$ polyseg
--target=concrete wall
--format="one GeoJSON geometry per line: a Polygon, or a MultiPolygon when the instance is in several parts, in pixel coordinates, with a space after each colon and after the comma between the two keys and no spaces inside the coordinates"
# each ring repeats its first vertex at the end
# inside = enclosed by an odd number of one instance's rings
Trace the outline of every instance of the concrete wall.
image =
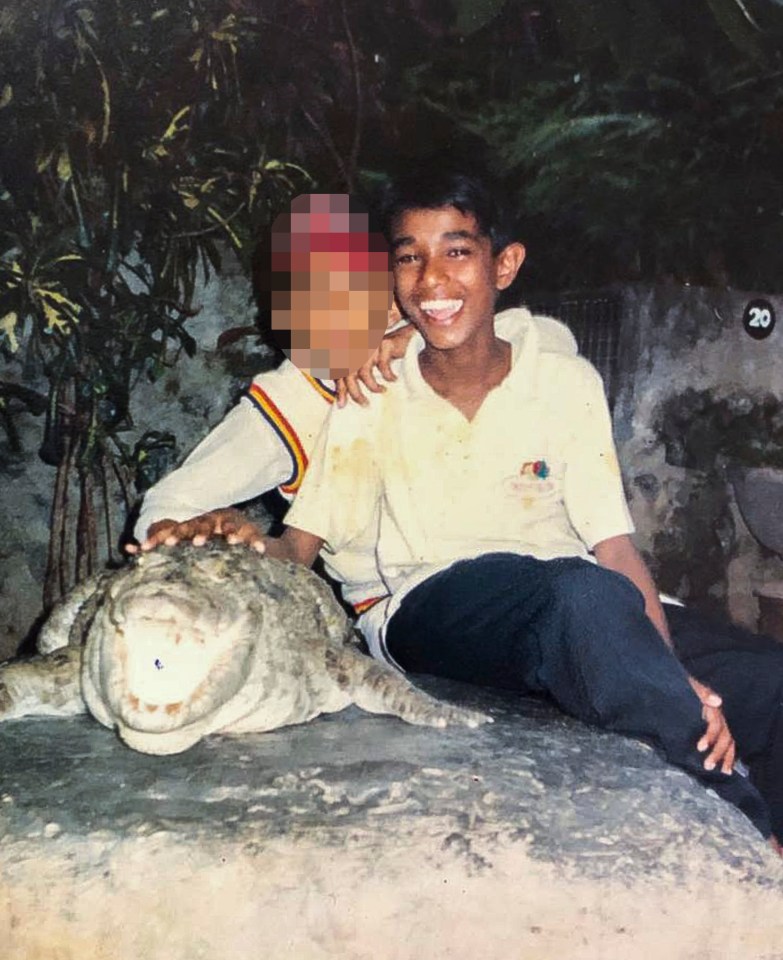
{"type": "MultiPolygon", "coordinates": [[[[649,557],[661,588],[710,611],[728,611],[735,620],[753,626],[757,612],[752,586],[765,580],[783,578],[783,563],[756,545],[739,514],[725,474],[728,463],[783,465],[783,360],[781,323],[766,340],[752,340],[742,325],[744,305],[763,294],[670,285],[622,290],[624,305],[620,352],[620,391],[614,412],[616,437],[633,515],[638,528],[638,544],[649,557]]],[[[780,317],[783,298],[768,297],[780,317]]]]}

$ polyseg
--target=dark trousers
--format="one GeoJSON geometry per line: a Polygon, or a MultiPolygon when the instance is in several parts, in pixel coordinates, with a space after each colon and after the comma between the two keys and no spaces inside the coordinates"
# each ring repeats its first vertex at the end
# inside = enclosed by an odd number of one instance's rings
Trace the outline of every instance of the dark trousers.
{"type": "Polygon", "coordinates": [[[773,833],[779,838],[783,837],[783,644],[770,637],[756,634],[735,625],[714,620],[689,609],[666,605],[665,609],[677,655],[690,674],[714,689],[723,699],[724,713],[736,743],[739,756],[749,769],[751,779],[769,806],[773,833]]]}
{"type": "Polygon", "coordinates": [[[667,649],[645,613],[643,596],[627,578],[576,557],[548,561],[497,552],[457,563],[411,590],[388,624],[386,639],[390,654],[405,671],[435,675],[486,686],[550,694],[564,711],[580,719],[617,732],[648,738],[656,743],[670,762],[689,771],[723,798],[739,807],[766,837],[771,831],[767,806],[753,785],[740,775],[705,770],[696,745],[705,729],[700,702],[688,683],[685,667],[667,649]]]}

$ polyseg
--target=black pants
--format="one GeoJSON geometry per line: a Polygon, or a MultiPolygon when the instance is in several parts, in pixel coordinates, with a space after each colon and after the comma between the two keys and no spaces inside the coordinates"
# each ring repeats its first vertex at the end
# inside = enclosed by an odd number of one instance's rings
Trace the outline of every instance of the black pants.
{"type": "Polygon", "coordinates": [[[755,634],[738,626],[711,619],[689,609],[666,605],[665,609],[677,655],[689,673],[712,688],[722,696],[724,713],[736,743],[739,756],[749,769],[751,779],[768,804],[773,832],[783,839],[783,644],[767,636],[755,634]]]}
{"type": "MultiPolygon", "coordinates": [[[[688,683],[686,669],[666,647],[645,613],[643,596],[627,578],[576,557],[546,561],[497,552],[457,563],[411,590],[389,622],[386,639],[389,652],[403,669],[499,688],[549,693],[563,710],[580,719],[617,732],[646,737],[657,743],[669,761],[689,771],[723,798],[739,807],[766,837],[771,831],[767,806],[751,782],[739,775],[705,770],[696,745],[705,730],[700,701],[688,683]]],[[[715,679],[704,670],[699,678],[712,685],[715,679]]]]}

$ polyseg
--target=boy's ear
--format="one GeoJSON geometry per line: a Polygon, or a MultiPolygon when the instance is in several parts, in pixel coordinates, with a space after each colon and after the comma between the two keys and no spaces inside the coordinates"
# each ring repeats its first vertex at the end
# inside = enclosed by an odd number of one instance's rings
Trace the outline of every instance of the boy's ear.
{"type": "Polygon", "coordinates": [[[526,256],[526,249],[521,243],[515,242],[505,247],[495,258],[496,289],[503,290],[509,287],[514,280],[526,256]]]}

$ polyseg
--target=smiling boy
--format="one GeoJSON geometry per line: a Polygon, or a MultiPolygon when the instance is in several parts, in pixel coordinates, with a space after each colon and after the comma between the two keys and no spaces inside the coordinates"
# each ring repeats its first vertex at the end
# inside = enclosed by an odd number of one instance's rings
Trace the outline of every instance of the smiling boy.
{"type": "MultiPolygon", "coordinates": [[[[192,452],[181,466],[153,486],[144,497],[135,531],[139,543],[126,546],[128,553],[145,552],[188,539],[198,546],[213,537],[225,537],[230,542],[262,547],[262,531],[242,512],[231,506],[277,489],[283,500],[292,502],[303,479],[316,438],[333,403],[339,404],[340,376],[353,396],[347,371],[364,363],[359,375],[369,391],[381,391],[370,370],[376,364],[386,377],[394,377],[383,358],[402,357],[412,331],[400,329],[372,353],[387,321],[399,321],[400,316],[392,303],[387,246],[383,235],[372,229],[364,205],[346,194],[304,194],[291,201],[290,211],[280,215],[273,224],[268,270],[260,275],[271,305],[271,327],[285,356],[276,368],[256,376],[244,397],[192,452]]],[[[377,573],[375,557],[375,527],[372,523],[338,553],[325,556],[325,569],[341,586],[341,597],[359,614],[387,592],[377,573]]],[[[497,316],[498,329],[513,342],[533,325],[546,350],[575,354],[577,342],[560,322],[515,308],[497,316]]]]}
{"type": "Polygon", "coordinates": [[[439,172],[398,181],[386,194],[385,212],[398,304],[422,336],[417,349],[410,349],[397,370],[398,381],[367,407],[351,407],[329,414],[282,540],[267,540],[268,553],[310,564],[321,548],[336,552],[378,516],[377,559],[389,595],[362,615],[359,624],[374,655],[390,659],[403,669],[525,692],[547,692],[566,712],[605,728],[654,739],[671,761],[693,773],[742,809],[765,835],[771,834],[766,806],[750,782],[733,772],[735,746],[720,708],[720,697],[688,676],[669,650],[667,623],[650,574],[629,538],[633,528],[625,501],[600,377],[583,358],[544,353],[534,326],[516,346],[496,335],[493,319],[497,293],[511,284],[525,257],[524,248],[505,233],[491,194],[479,180],[439,172]]]}

